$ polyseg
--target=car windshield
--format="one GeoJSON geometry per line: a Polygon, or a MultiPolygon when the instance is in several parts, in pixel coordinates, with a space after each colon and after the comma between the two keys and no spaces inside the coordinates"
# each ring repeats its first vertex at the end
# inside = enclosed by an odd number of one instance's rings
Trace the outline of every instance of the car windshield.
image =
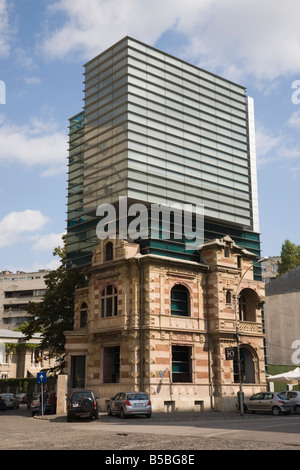
{"type": "Polygon", "coordinates": [[[129,394],[128,396],[128,400],[147,400],[148,398],[149,397],[145,394],[129,394]]]}

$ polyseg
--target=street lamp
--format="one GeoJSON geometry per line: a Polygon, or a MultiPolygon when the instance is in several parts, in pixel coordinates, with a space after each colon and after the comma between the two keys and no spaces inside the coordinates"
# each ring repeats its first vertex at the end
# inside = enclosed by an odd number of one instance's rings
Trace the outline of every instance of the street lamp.
{"type": "Polygon", "coordinates": [[[239,393],[240,415],[244,415],[243,397],[242,380],[241,372],[240,353],[239,329],[239,325],[237,311],[237,307],[238,295],[241,283],[243,279],[247,272],[251,269],[257,264],[262,262],[268,259],[268,257],[265,257],[261,258],[250,266],[246,270],[241,277],[236,290],[235,301],[235,315],[236,331],[237,353],[238,370],[239,384],[239,393]]]}

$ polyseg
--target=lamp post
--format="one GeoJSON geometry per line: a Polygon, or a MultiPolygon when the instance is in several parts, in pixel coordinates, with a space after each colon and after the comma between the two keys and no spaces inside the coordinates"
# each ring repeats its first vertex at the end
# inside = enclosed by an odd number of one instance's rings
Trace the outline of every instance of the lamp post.
{"type": "Polygon", "coordinates": [[[246,270],[241,277],[236,290],[235,301],[235,315],[236,331],[237,353],[238,372],[239,384],[239,393],[240,415],[244,415],[243,397],[242,378],[241,374],[240,351],[239,328],[237,309],[238,296],[241,283],[243,279],[247,272],[251,269],[257,264],[268,259],[268,257],[265,257],[261,258],[250,266],[246,270]]]}

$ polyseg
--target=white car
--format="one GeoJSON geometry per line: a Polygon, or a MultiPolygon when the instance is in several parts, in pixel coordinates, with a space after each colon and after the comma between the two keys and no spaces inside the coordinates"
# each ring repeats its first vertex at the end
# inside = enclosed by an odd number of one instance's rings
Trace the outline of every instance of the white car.
{"type": "Polygon", "coordinates": [[[17,398],[11,393],[4,393],[0,395],[2,399],[5,403],[7,409],[18,409],[19,407],[19,402],[17,398]]]}
{"type": "Polygon", "coordinates": [[[280,394],[288,398],[293,407],[293,409],[296,414],[300,414],[300,391],[284,391],[279,393],[282,393],[280,394]]]}

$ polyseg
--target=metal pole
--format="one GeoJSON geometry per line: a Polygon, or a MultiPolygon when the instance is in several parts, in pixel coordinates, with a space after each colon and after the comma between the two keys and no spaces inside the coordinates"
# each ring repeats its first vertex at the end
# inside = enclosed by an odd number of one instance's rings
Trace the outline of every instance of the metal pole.
{"type": "Polygon", "coordinates": [[[263,257],[254,263],[245,271],[241,277],[236,290],[235,303],[235,313],[236,331],[237,353],[238,368],[239,384],[239,391],[240,395],[239,399],[240,407],[240,413],[243,417],[244,413],[243,390],[242,383],[241,363],[240,360],[240,346],[239,329],[239,325],[237,311],[237,307],[238,295],[241,283],[246,273],[251,269],[257,264],[263,261],[268,259],[268,257],[263,257]]]}
{"type": "Polygon", "coordinates": [[[244,413],[243,398],[242,380],[241,371],[240,355],[240,351],[239,330],[239,326],[237,312],[237,306],[238,294],[241,282],[243,277],[241,277],[240,281],[237,287],[235,299],[235,312],[236,332],[237,352],[238,371],[239,387],[239,392],[240,394],[239,399],[240,409],[240,413],[243,417],[244,413]]]}
{"type": "Polygon", "coordinates": [[[41,383],[41,401],[42,413],[42,417],[43,415],[43,383],[41,383]]]}

